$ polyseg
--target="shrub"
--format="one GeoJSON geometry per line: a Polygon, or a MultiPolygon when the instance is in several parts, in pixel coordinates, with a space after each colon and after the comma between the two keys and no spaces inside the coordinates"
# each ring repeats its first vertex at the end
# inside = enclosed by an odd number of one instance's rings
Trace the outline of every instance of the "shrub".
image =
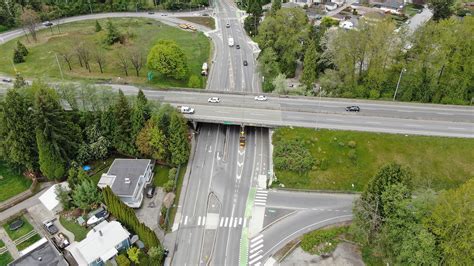
{"type": "Polygon", "coordinates": [[[356,142],[352,140],[348,142],[348,146],[353,149],[356,147],[356,142]]]}
{"type": "Polygon", "coordinates": [[[24,55],[17,49],[14,50],[13,58],[13,62],[16,64],[22,63],[25,62],[24,55]]]}
{"type": "Polygon", "coordinates": [[[115,260],[116,260],[118,266],[130,266],[131,264],[130,260],[123,254],[121,254],[117,256],[115,260]]]}
{"type": "Polygon", "coordinates": [[[174,180],[170,180],[168,181],[163,185],[163,189],[167,192],[171,192],[173,190],[174,186],[174,180]]]}
{"type": "Polygon", "coordinates": [[[199,77],[195,75],[191,75],[188,82],[188,87],[193,88],[200,88],[201,86],[201,81],[199,77]]]}
{"type": "Polygon", "coordinates": [[[175,168],[171,168],[169,171],[168,176],[169,180],[173,180],[174,182],[175,178],[175,177],[177,173],[177,169],[175,168]]]}
{"type": "Polygon", "coordinates": [[[295,172],[302,173],[306,172],[310,170],[314,164],[314,159],[313,159],[309,150],[305,144],[301,141],[297,140],[283,140],[274,148],[274,164],[276,169],[283,170],[289,170],[295,172]]]}

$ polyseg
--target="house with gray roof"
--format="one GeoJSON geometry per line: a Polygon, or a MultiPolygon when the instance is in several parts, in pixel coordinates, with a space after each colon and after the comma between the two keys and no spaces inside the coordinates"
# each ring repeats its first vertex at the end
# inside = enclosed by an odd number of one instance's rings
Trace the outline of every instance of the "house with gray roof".
{"type": "Polygon", "coordinates": [[[101,188],[109,186],[112,190],[124,203],[133,208],[138,208],[141,206],[143,199],[144,187],[151,182],[153,173],[154,163],[152,160],[146,159],[115,159],[107,173],[103,174],[100,179],[98,185],[101,188]]]}
{"type": "Polygon", "coordinates": [[[52,243],[45,238],[43,238],[38,241],[32,245],[21,252],[21,256],[7,265],[12,266],[27,266],[36,265],[43,266],[50,265],[61,266],[65,266],[69,265],[64,258],[60,252],[54,247],[52,243]]]}

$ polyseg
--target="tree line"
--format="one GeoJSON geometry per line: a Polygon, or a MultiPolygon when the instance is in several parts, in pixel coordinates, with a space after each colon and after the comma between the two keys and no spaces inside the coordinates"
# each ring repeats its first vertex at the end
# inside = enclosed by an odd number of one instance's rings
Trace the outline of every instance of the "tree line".
{"type": "Polygon", "coordinates": [[[130,157],[142,156],[158,160],[163,163],[177,165],[186,162],[190,151],[187,130],[187,121],[172,106],[149,103],[141,90],[135,98],[129,100],[121,90],[117,93],[91,86],[64,85],[54,89],[42,82],[35,82],[30,86],[16,82],[17,87],[9,90],[1,103],[0,114],[0,157],[17,169],[38,173],[50,179],[62,179],[69,168],[106,157],[111,152],[117,152],[130,157]],[[151,127],[156,131],[149,133],[151,127]]]}
{"type": "Polygon", "coordinates": [[[384,264],[407,265],[472,265],[474,261],[473,251],[474,235],[474,211],[472,207],[474,203],[474,179],[469,180],[458,188],[437,192],[427,189],[414,191],[411,183],[412,175],[411,171],[396,164],[390,164],[382,167],[379,171],[368,183],[360,198],[356,201],[354,209],[354,219],[350,229],[356,241],[362,245],[364,250],[370,250],[370,256],[376,256],[384,264]]]}
{"type": "Polygon", "coordinates": [[[29,12],[34,11],[37,15],[37,19],[41,21],[51,20],[78,15],[95,13],[110,12],[138,11],[156,9],[156,8],[174,10],[183,10],[191,8],[199,8],[210,5],[208,0],[157,0],[153,1],[139,0],[114,0],[104,1],[92,0],[88,1],[70,0],[59,0],[54,1],[48,0],[32,0],[28,1],[16,0],[9,1],[0,1],[0,32],[12,28],[17,27],[22,25],[22,17],[29,17],[29,12]]]}
{"type": "Polygon", "coordinates": [[[285,94],[289,92],[284,80],[289,77],[294,77],[298,62],[302,62],[303,70],[300,79],[302,86],[297,93],[306,94],[321,93],[328,96],[341,97],[397,99],[397,100],[454,104],[469,104],[474,96],[474,70],[471,63],[474,59],[473,47],[474,39],[472,32],[474,20],[470,15],[459,19],[452,18],[430,21],[412,33],[403,28],[397,29],[394,23],[388,19],[374,22],[361,18],[357,30],[347,30],[331,27],[338,24],[328,18],[324,18],[318,26],[313,27],[303,10],[298,8],[271,10],[259,27],[256,39],[262,51],[259,57],[259,67],[264,79],[263,87],[265,91],[272,91],[285,94]],[[319,91],[313,88],[322,87],[319,91]]]}

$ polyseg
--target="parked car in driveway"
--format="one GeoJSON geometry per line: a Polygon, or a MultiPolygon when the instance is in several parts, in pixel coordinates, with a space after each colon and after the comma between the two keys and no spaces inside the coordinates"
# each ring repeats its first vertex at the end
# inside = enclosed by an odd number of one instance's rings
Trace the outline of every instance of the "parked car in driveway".
{"type": "Polygon", "coordinates": [[[257,101],[267,101],[267,100],[266,96],[262,95],[258,95],[260,96],[256,96],[255,99],[257,101]]]}
{"type": "Polygon", "coordinates": [[[345,108],[346,111],[351,112],[360,112],[360,107],[358,106],[349,106],[345,108]]]}
{"type": "Polygon", "coordinates": [[[219,103],[220,101],[221,100],[217,97],[212,97],[208,99],[208,102],[211,103],[219,103]]]}
{"type": "Polygon", "coordinates": [[[68,246],[70,245],[70,244],[69,240],[67,236],[60,232],[52,238],[54,244],[61,250],[62,250],[68,246]]]}
{"type": "Polygon", "coordinates": [[[52,235],[56,234],[59,230],[58,229],[54,224],[54,219],[52,220],[48,220],[43,222],[43,225],[46,230],[52,235]]]}
{"type": "Polygon", "coordinates": [[[155,193],[155,186],[151,185],[148,185],[145,189],[146,197],[149,198],[153,198],[153,197],[155,193]]]}

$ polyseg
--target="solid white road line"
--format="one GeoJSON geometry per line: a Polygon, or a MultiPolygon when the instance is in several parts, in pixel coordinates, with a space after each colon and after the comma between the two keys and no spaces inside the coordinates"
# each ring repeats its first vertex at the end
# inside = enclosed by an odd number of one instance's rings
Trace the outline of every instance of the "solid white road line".
{"type": "Polygon", "coordinates": [[[261,234],[250,240],[251,244],[252,243],[256,241],[261,238],[263,238],[263,235],[261,234]]]}
{"type": "Polygon", "coordinates": [[[259,256],[253,260],[249,262],[250,265],[255,263],[259,261],[261,259],[262,259],[263,256],[259,256]]]}
{"type": "Polygon", "coordinates": [[[253,248],[258,245],[262,243],[263,241],[263,239],[259,239],[259,240],[251,244],[250,243],[250,248],[253,248]]]}

